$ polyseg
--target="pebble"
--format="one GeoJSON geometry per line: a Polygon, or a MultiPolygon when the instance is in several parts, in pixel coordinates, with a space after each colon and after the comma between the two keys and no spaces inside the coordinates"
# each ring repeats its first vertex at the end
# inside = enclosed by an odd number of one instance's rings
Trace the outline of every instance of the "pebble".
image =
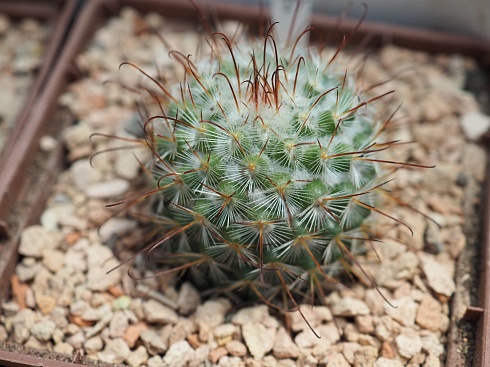
{"type": "Polygon", "coordinates": [[[25,325],[19,324],[14,324],[12,335],[14,342],[15,343],[20,344],[22,345],[31,335],[30,331],[29,330],[25,325]]]}
{"type": "Polygon", "coordinates": [[[466,237],[462,231],[462,230],[456,227],[455,229],[451,230],[449,238],[450,238],[449,243],[449,249],[448,249],[450,254],[453,259],[457,259],[460,255],[466,246],[466,237]]]}
{"type": "Polygon", "coordinates": [[[420,305],[417,311],[416,318],[415,320],[418,325],[425,329],[433,331],[442,330],[443,322],[441,315],[442,309],[441,304],[430,295],[424,295],[420,303],[420,305]]]}
{"type": "Polygon", "coordinates": [[[149,154],[141,154],[140,151],[146,151],[145,147],[142,149],[122,150],[118,150],[116,153],[114,168],[115,173],[120,177],[125,179],[132,180],[138,177],[140,170],[140,166],[139,162],[144,162],[148,161],[149,154]]]}
{"type": "Polygon", "coordinates": [[[123,363],[129,356],[131,352],[129,348],[122,338],[118,338],[116,339],[110,339],[106,341],[106,344],[103,350],[97,353],[98,359],[104,362],[110,363],[119,364],[123,363]]]}
{"type": "Polygon", "coordinates": [[[49,313],[55,308],[57,304],[57,299],[49,295],[44,295],[39,293],[35,293],[35,301],[37,306],[41,312],[41,313],[45,315],[49,313]]]}
{"type": "Polygon", "coordinates": [[[103,181],[92,184],[85,188],[85,191],[88,197],[93,198],[111,198],[120,196],[128,190],[130,186],[129,181],[120,178],[116,178],[111,180],[103,181]]]}
{"type": "Polygon", "coordinates": [[[345,358],[341,353],[337,353],[332,356],[333,357],[328,358],[328,363],[327,361],[326,367],[350,367],[351,365],[345,358]]]}
{"type": "Polygon", "coordinates": [[[99,229],[99,235],[102,242],[107,242],[113,237],[120,237],[125,234],[137,227],[137,221],[124,218],[109,218],[99,229]]]}
{"type": "Polygon", "coordinates": [[[54,321],[48,320],[43,320],[41,321],[36,323],[30,328],[30,332],[40,341],[46,342],[46,341],[50,340],[56,328],[56,323],[55,325],[54,321]]]}
{"type": "Polygon", "coordinates": [[[384,341],[381,347],[381,352],[380,350],[381,357],[389,359],[394,359],[395,357],[395,352],[389,341],[384,341]]]}
{"type": "Polygon", "coordinates": [[[101,245],[92,245],[87,250],[87,264],[88,268],[87,277],[87,287],[93,291],[105,291],[119,283],[122,275],[120,269],[117,269],[108,273],[107,272],[120,264],[114,257],[110,249],[101,245]]]}
{"type": "Polygon", "coordinates": [[[84,252],[75,250],[76,249],[69,249],[66,253],[64,260],[65,265],[69,268],[83,272],[87,270],[88,265],[86,260],[86,256],[84,252]]]}
{"type": "MultiPolygon", "coordinates": [[[[300,305],[300,308],[304,316],[308,321],[312,327],[314,327],[323,323],[334,320],[332,314],[329,308],[322,306],[300,305]]],[[[296,311],[289,314],[291,318],[291,329],[294,331],[299,331],[309,329],[303,318],[300,313],[296,311]]]]}
{"type": "Polygon", "coordinates": [[[86,350],[88,354],[95,354],[103,349],[104,344],[102,338],[99,336],[96,336],[89,338],[84,342],[83,346],[85,350],[86,350]]]}
{"type": "Polygon", "coordinates": [[[301,354],[297,361],[298,365],[306,367],[317,367],[319,363],[318,359],[310,354],[308,353],[305,353],[301,354]]]}
{"type": "Polygon", "coordinates": [[[407,247],[406,245],[394,240],[390,239],[385,239],[381,245],[377,247],[377,249],[381,257],[381,260],[386,259],[394,259],[407,251],[407,247]]]}
{"type": "Polygon", "coordinates": [[[210,328],[214,328],[223,323],[226,314],[231,308],[231,303],[228,299],[222,298],[217,298],[219,299],[210,300],[201,305],[199,305],[195,313],[195,317],[194,319],[196,323],[200,328],[204,325],[210,328]]]}
{"type": "Polygon", "coordinates": [[[12,317],[16,316],[19,311],[21,309],[18,303],[12,301],[10,302],[3,302],[1,305],[2,310],[4,315],[9,318],[12,317]]]}
{"type": "Polygon", "coordinates": [[[88,329],[87,329],[85,334],[87,338],[89,338],[96,335],[102,331],[110,322],[112,318],[112,312],[108,314],[104,315],[94,326],[88,329]]]}
{"type": "Polygon", "coordinates": [[[191,355],[188,361],[188,367],[200,367],[207,362],[209,354],[210,354],[210,349],[208,345],[202,345],[195,349],[193,353],[191,355]]]}
{"type": "Polygon", "coordinates": [[[227,343],[226,343],[225,347],[229,354],[233,356],[240,357],[244,357],[247,353],[247,347],[241,342],[237,340],[232,340],[227,343]]]}
{"type": "Polygon", "coordinates": [[[439,231],[436,225],[432,223],[428,223],[424,235],[424,245],[425,243],[424,250],[431,254],[440,254],[443,250],[443,246],[439,232],[439,231]]]}
{"type": "MultiPolygon", "coordinates": [[[[168,348],[167,344],[164,341],[160,335],[153,330],[143,329],[140,332],[140,337],[143,343],[148,351],[151,355],[160,354],[164,353],[168,348]]],[[[135,342],[130,343],[131,348],[134,346],[135,342]]]]}
{"type": "Polygon", "coordinates": [[[22,232],[20,240],[19,250],[18,250],[21,255],[39,258],[43,257],[42,256],[42,252],[47,249],[53,249],[57,248],[60,244],[62,238],[60,234],[52,231],[50,231],[39,225],[35,225],[26,228],[22,232]]]}
{"type": "Polygon", "coordinates": [[[361,300],[351,297],[344,297],[335,302],[331,306],[331,310],[333,315],[338,316],[351,317],[359,315],[366,315],[370,313],[369,309],[365,302],[361,300]]]}
{"type": "Polygon", "coordinates": [[[422,350],[437,357],[439,357],[443,354],[445,350],[444,346],[441,342],[440,338],[435,334],[434,333],[430,333],[430,334],[423,336],[422,337],[422,350]]]}
{"type": "Polygon", "coordinates": [[[214,349],[209,352],[209,361],[212,363],[217,363],[220,359],[228,354],[228,350],[224,347],[222,346],[214,349]]]}
{"type": "Polygon", "coordinates": [[[69,170],[73,182],[80,191],[84,192],[89,185],[96,183],[102,180],[103,176],[102,172],[94,168],[90,163],[89,159],[80,159],[73,162],[69,170]]]}
{"type": "Polygon", "coordinates": [[[240,325],[244,325],[249,322],[262,322],[269,317],[269,311],[267,305],[258,305],[258,306],[242,308],[233,316],[231,320],[233,324],[240,325]]]}
{"type": "Polygon", "coordinates": [[[361,345],[355,342],[344,342],[340,344],[342,347],[342,352],[348,363],[353,364],[355,359],[355,353],[361,346],[361,345]]]}
{"type": "Polygon", "coordinates": [[[52,335],[52,339],[55,344],[59,344],[62,343],[65,337],[65,333],[61,330],[62,329],[56,328],[52,335]]]}
{"type": "Polygon", "coordinates": [[[8,333],[4,325],[0,325],[0,341],[3,342],[7,341],[8,337],[8,333]]]}
{"type": "Polygon", "coordinates": [[[382,357],[377,359],[374,365],[374,367],[404,367],[404,365],[401,361],[382,357]]]}
{"type": "Polygon", "coordinates": [[[16,273],[19,281],[22,282],[26,282],[31,280],[40,272],[43,267],[43,264],[39,262],[35,262],[32,266],[26,266],[22,263],[17,265],[16,269],[16,273]]]}
{"type": "Polygon", "coordinates": [[[422,121],[433,122],[440,120],[447,116],[451,114],[451,108],[446,102],[444,98],[441,93],[435,92],[429,92],[429,94],[425,95],[421,103],[421,115],[422,121]]]}
{"type": "Polygon", "coordinates": [[[165,367],[165,365],[162,358],[160,356],[156,355],[147,360],[147,363],[148,367],[165,367]]]}
{"type": "Polygon", "coordinates": [[[82,319],[88,321],[98,321],[105,317],[107,314],[111,314],[111,308],[110,304],[104,304],[97,308],[87,307],[81,314],[82,319]]]}
{"type": "Polygon", "coordinates": [[[361,346],[355,353],[355,357],[354,366],[356,367],[373,366],[378,357],[378,352],[377,348],[370,346],[361,346]]]}
{"type": "Polygon", "coordinates": [[[398,351],[400,355],[406,358],[411,358],[422,351],[422,340],[419,335],[415,330],[410,329],[406,329],[399,335],[395,337],[395,343],[398,351]]]}
{"type": "Polygon", "coordinates": [[[184,367],[192,354],[193,350],[189,343],[185,341],[180,341],[170,346],[163,359],[164,364],[169,367],[184,367]]]}
{"type": "Polygon", "coordinates": [[[67,355],[72,356],[74,349],[69,343],[62,342],[57,344],[53,347],[53,351],[57,353],[59,353],[67,355]]]}
{"type": "Polygon", "coordinates": [[[424,364],[423,367],[440,367],[441,365],[441,363],[440,358],[432,354],[429,354],[426,359],[424,364]]]}
{"type": "MultiPolygon", "coordinates": [[[[242,359],[237,357],[223,356],[219,361],[218,366],[221,367],[246,367],[245,363],[242,359]]],[[[262,366],[265,367],[271,367],[276,365],[269,364],[267,364],[264,357],[264,359],[262,362],[262,366]]]]}
{"type": "Polygon", "coordinates": [[[45,152],[53,152],[58,146],[58,140],[52,136],[48,135],[43,135],[45,136],[42,136],[39,142],[39,146],[42,151],[45,152]]]}
{"type": "Polygon", "coordinates": [[[220,325],[215,328],[214,327],[213,333],[216,340],[219,346],[225,345],[228,341],[232,340],[234,335],[237,333],[237,327],[234,325],[229,323],[225,323],[220,325]]]}
{"type": "Polygon", "coordinates": [[[466,113],[461,116],[461,126],[463,131],[468,140],[474,141],[478,140],[481,136],[489,130],[490,126],[490,117],[478,111],[471,111],[473,112],[466,113]]]}
{"type": "Polygon", "coordinates": [[[90,144],[90,136],[92,135],[93,131],[88,124],[84,123],[79,123],[68,127],[64,129],[63,134],[63,139],[67,146],[69,150],[73,150],[75,148],[79,146],[86,146],[90,144]]]}
{"type": "Polygon", "coordinates": [[[462,165],[465,169],[465,172],[472,175],[478,182],[483,182],[485,177],[487,157],[486,154],[486,150],[482,147],[476,144],[467,144],[464,149],[463,156],[462,165]]]}
{"type": "Polygon", "coordinates": [[[131,299],[130,297],[125,295],[122,295],[117,298],[113,300],[112,305],[112,309],[115,310],[125,310],[129,309],[131,301],[131,299]]]}
{"type": "MultiPolygon", "coordinates": [[[[134,346],[136,342],[139,338],[142,332],[143,331],[148,329],[147,323],[139,322],[138,323],[131,325],[128,326],[125,333],[124,338],[127,343],[131,348],[134,347],[134,346]]],[[[148,346],[147,349],[149,349],[148,346]]]]}
{"type": "MultiPolygon", "coordinates": [[[[194,331],[194,324],[190,321],[185,319],[181,319],[172,327],[171,332],[168,339],[168,344],[171,345],[177,342],[182,340],[186,340],[188,335],[194,331]]],[[[231,337],[227,337],[223,339],[217,339],[217,342],[221,344],[225,343],[229,340],[231,340],[231,337]]]]}
{"type": "Polygon", "coordinates": [[[397,300],[394,300],[393,303],[394,307],[386,303],[385,304],[385,312],[402,325],[410,327],[414,325],[417,311],[418,305],[412,298],[408,296],[409,297],[403,297],[397,300]]]}
{"type": "Polygon", "coordinates": [[[372,315],[359,315],[355,317],[355,321],[357,329],[362,333],[368,334],[373,333],[375,329],[374,327],[374,323],[372,315]]]}
{"type": "Polygon", "coordinates": [[[46,350],[51,350],[52,348],[52,343],[50,342],[42,342],[37,339],[33,336],[31,335],[24,344],[24,347],[28,348],[46,350]]]}
{"type": "Polygon", "coordinates": [[[423,271],[428,283],[429,287],[433,289],[437,293],[450,297],[454,293],[455,289],[455,283],[448,270],[446,267],[437,261],[430,255],[418,254],[421,261],[423,271]]]}
{"type": "MultiPolygon", "coordinates": [[[[297,358],[299,355],[299,349],[285,329],[282,327],[277,330],[276,339],[273,348],[273,354],[277,359],[297,358]]],[[[306,329],[305,332],[309,332],[306,329]]]]}
{"type": "Polygon", "coordinates": [[[377,285],[391,289],[395,289],[399,287],[401,283],[401,279],[399,277],[401,270],[402,264],[399,262],[384,262],[379,265],[375,277],[375,281],[377,285]]]}
{"type": "Polygon", "coordinates": [[[390,316],[384,315],[378,319],[375,323],[375,334],[381,341],[385,341],[391,338],[393,334],[398,334],[401,329],[401,325],[392,319],[390,316]]]}
{"type": "Polygon", "coordinates": [[[132,367],[138,367],[143,365],[147,363],[148,358],[148,354],[145,347],[143,346],[139,346],[136,350],[130,353],[130,354],[126,359],[127,364],[132,367]]]}
{"type": "Polygon", "coordinates": [[[276,329],[268,329],[262,324],[255,322],[251,322],[243,325],[242,328],[242,334],[246,344],[250,352],[253,357],[258,359],[262,358],[269,352],[273,349],[275,343],[276,333],[276,329]]]}
{"type": "Polygon", "coordinates": [[[80,331],[76,333],[67,338],[66,341],[76,349],[81,349],[86,340],[84,333],[81,331],[80,331]]]}
{"type": "Polygon", "coordinates": [[[201,303],[201,298],[199,293],[192,284],[188,282],[184,282],[180,288],[178,297],[177,302],[178,310],[179,314],[185,316],[190,314],[194,312],[201,303]]]}
{"type": "Polygon", "coordinates": [[[58,250],[47,249],[42,251],[42,265],[49,270],[54,273],[58,272],[63,266],[65,261],[65,253],[59,250],[58,250]]]}
{"type": "Polygon", "coordinates": [[[145,317],[146,321],[150,323],[156,323],[164,325],[167,324],[176,324],[178,321],[178,314],[173,310],[170,307],[166,306],[155,300],[151,299],[143,303],[143,310],[145,317]]]}
{"type": "Polygon", "coordinates": [[[65,221],[75,215],[75,206],[71,203],[60,203],[47,208],[42,214],[40,220],[42,226],[46,229],[52,231],[57,231],[61,226],[63,221],[65,221]]]}
{"type": "Polygon", "coordinates": [[[316,347],[320,345],[325,348],[327,348],[333,344],[340,340],[340,332],[337,326],[333,322],[328,324],[322,325],[315,327],[315,332],[322,338],[318,338],[311,330],[305,330],[296,335],[294,339],[295,344],[299,347],[301,352],[301,348],[312,348],[316,347]]]}
{"type": "Polygon", "coordinates": [[[128,319],[125,313],[123,312],[117,311],[119,312],[115,312],[109,324],[109,334],[111,338],[113,338],[124,337],[124,336],[129,324],[128,319]]]}

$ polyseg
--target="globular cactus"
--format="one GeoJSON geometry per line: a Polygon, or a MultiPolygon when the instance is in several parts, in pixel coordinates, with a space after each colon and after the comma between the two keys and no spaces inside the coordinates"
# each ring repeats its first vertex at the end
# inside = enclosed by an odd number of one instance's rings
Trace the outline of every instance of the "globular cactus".
{"type": "Polygon", "coordinates": [[[171,53],[185,69],[185,80],[171,87],[153,80],[161,92],[161,112],[147,121],[148,143],[153,152],[151,173],[154,189],[139,196],[156,198],[152,207],[162,235],[145,248],[151,258],[158,247],[159,261],[172,265],[164,273],[188,270],[199,286],[249,292],[270,304],[270,300],[282,292],[296,304],[293,293],[306,291],[323,295],[325,282],[335,282],[333,276],[341,258],[345,262],[355,262],[354,254],[364,241],[370,239],[373,213],[389,216],[375,207],[377,193],[387,181],[382,163],[404,164],[383,159],[382,153],[396,142],[383,142],[383,132],[391,119],[383,120],[372,102],[390,93],[368,97],[362,94],[355,78],[337,59],[337,52],[326,59],[312,48],[302,54],[292,47],[279,51],[269,31],[264,40],[234,42],[222,34],[215,34],[212,56],[195,61],[177,52],[171,53]]]}

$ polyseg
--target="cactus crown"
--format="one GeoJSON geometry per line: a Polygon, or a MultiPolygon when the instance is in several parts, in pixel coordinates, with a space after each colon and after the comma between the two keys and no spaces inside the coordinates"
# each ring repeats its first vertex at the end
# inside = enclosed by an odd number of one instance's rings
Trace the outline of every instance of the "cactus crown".
{"type": "Polygon", "coordinates": [[[378,140],[391,119],[382,120],[370,103],[392,92],[369,98],[360,93],[356,80],[337,59],[337,51],[329,58],[311,48],[306,52],[297,52],[294,47],[279,51],[269,30],[264,40],[236,42],[219,33],[214,35],[212,56],[195,61],[175,51],[171,54],[185,70],[184,82],[168,87],[152,78],[164,96],[158,98],[161,113],[150,118],[146,125],[148,143],[154,154],[151,170],[153,189],[139,197],[155,196],[154,213],[165,233],[145,248],[151,255],[159,247],[161,262],[173,265],[162,273],[189,270],[198,285],[223,287],[228,290],[245,290],[268,302],[281,291],[297,305],[292,292],[306,290],[323,296],[325,281],[335,282],[332,277],[340,259],[355,260],[354,253],[369,235],[369,219],[373,213],[389,216],[374,207],[377,192],[385,183],[380,163],[404,164],[377,158],[380,152],[391,147],[393,142],[384,143],[378,140]]]}

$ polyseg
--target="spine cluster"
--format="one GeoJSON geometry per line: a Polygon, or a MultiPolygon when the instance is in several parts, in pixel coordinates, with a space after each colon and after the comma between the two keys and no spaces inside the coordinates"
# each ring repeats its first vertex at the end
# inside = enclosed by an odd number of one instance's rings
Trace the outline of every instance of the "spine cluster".
{"type": "Polygon", "coordinates": [[[148,134],[147,143],[153,151],[151,175],[154,188],[138,198],[154,196],[153,207],[162,235],[144,249],[149,257],[172,266],[162,273],[189,271],[198,285],[253,294],[268,303],[281,292],[295,304],[294,291],[323,295],[326,282],[335,282],[333,275],[342,262],[356,262],[355,256],[364,241],[371,240],[372,214],[383,215],[403,224],[375,207],[377,195],[387,182],[382,164],[411,165],[383,159],[383,152],[397,143],[384,141],[383,133],[392,118],[381,119],[374,102],[392,92],[366,98],[354,78],[337,59],[337,52],[327,60],[312,48],[304,52],[278,50],[270,31],[262,41],[242,41],[238,44],[221,33],[215,34],[212,56],[195,61],[177,52],[170,53],[185,70],[185,81],[169,87],[151,78],[160,90],[160,113],[150,118],[145,125],[148,134]]]}

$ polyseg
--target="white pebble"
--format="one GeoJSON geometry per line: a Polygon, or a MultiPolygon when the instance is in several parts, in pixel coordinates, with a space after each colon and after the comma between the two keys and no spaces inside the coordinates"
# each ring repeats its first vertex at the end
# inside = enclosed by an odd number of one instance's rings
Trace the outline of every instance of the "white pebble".
{"type": "Polygon", "coordinates": [[[130,185],[128,181],[120,178],[100,182],[89,185],[86,189],[86,193],[89,197],[94,198],[108,198],[115,197],[119,196],[123,194],[129,189],[130,185]]]}

